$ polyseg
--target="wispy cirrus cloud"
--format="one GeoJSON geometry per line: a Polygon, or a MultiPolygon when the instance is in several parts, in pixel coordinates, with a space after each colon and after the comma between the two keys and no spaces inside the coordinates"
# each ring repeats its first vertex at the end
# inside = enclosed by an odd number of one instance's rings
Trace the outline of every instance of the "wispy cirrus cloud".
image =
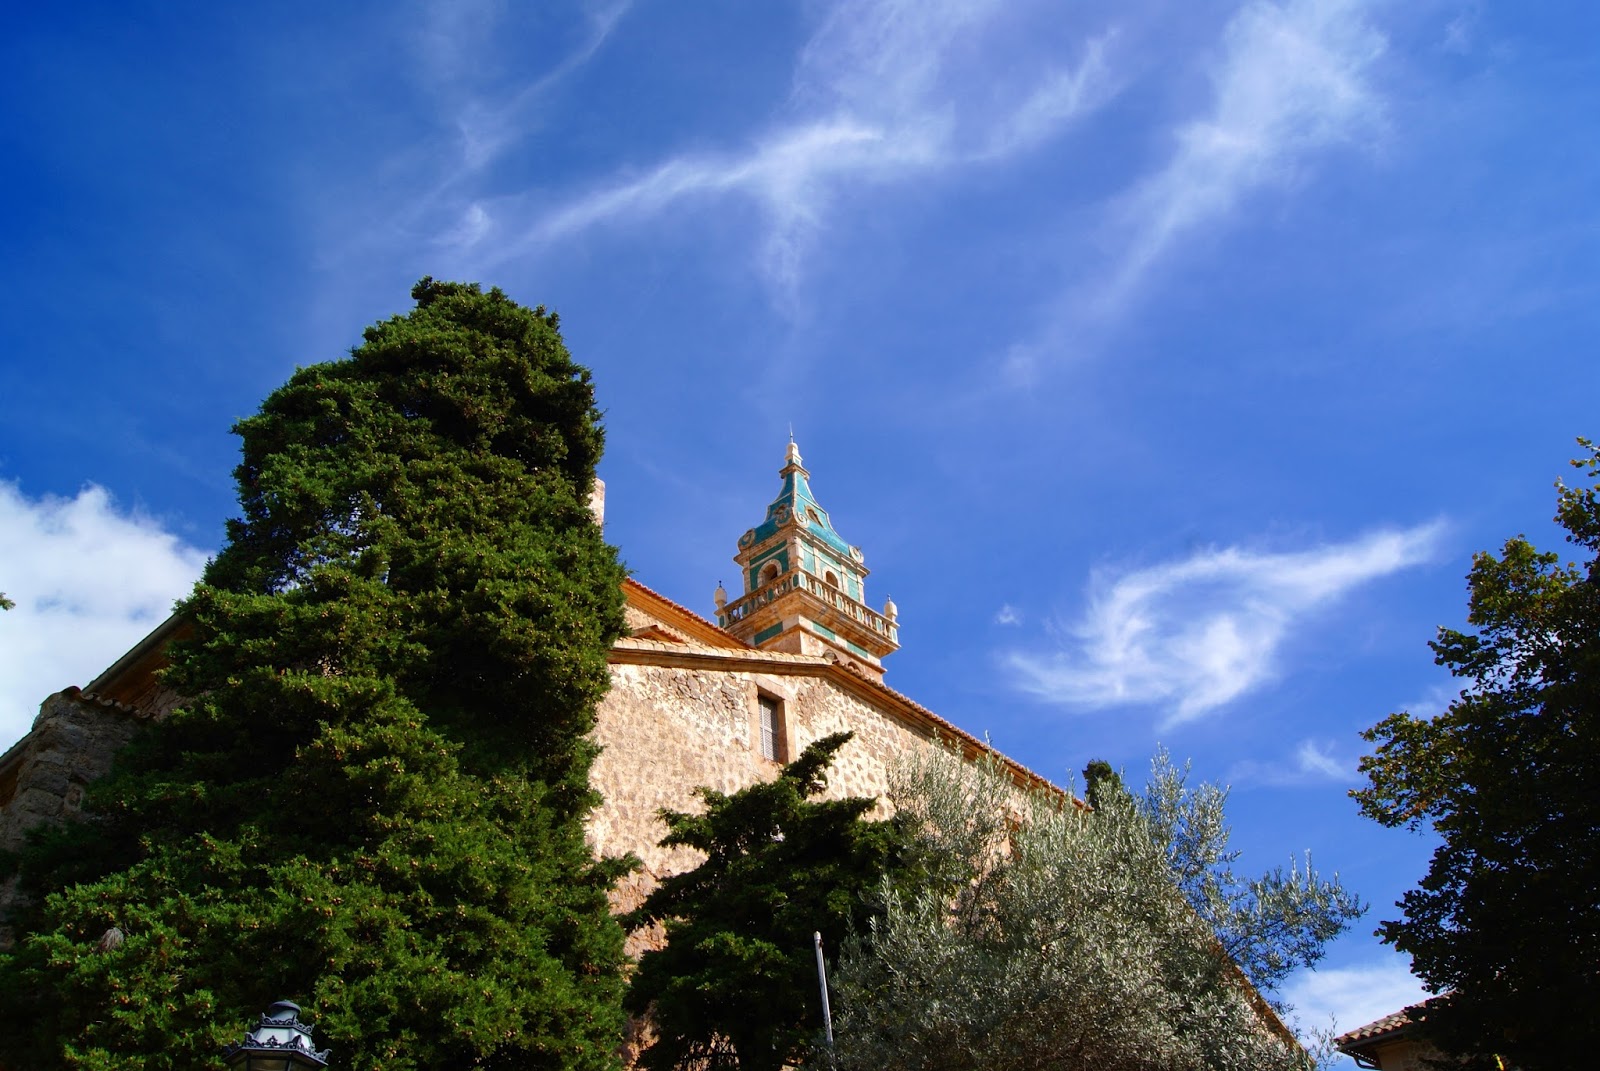
{"type": "MultiPolygon", "coordinates": [[[[447,183],[461,180],[481,170],[510,146],[537,127],[537,109],[547,94],[586,65],[598,53],[631,7],[631,0],[592,0],[578,5],[575,39],[552,64],[527,81],[490,89],[480,83],[493,66],[484,59],[495,54],[495,37],[503,32],[505,9],[493,0],[425,4],[416,20],[418,27],[412,36],[420,74],[438,98],[459,138],[456,158],[443,176],[447,183]]],[[[526,62],[527,53],[519,50],[518,61],[526,62]]]]}
{"type": "Polygon", "coordinates": [[[1385,104],[1370,80],[1374,65],[1386,49],[1386,40],[1365,17],[1372,5],[1362,0],[1255,0],[1238,10],[1223,32],[1222,55],[1212,73],[1213,97],[1209,111],[1177,128],[1174,151],[1162,168],[1139,183],[1118,207],[1122,254],[1095,297],[1102,310],[1120,308],[1150,269],[1186,235],[1237,210],[1249,195],[1263,188],[1292,182],[1317,150],[1371,138],[1381,129],[1385,104]]]}
{"type": "Polygon", "coordinates": [[[1090,41],[1084,51],[1082,62],[1075,67],[1060,70],[1046,79],[988,131],[971,152],[973,161],[1003,160],[1041,145],[1056,135],[1062,126],[1110,97],[1118,86],[1106,56],[1116,34],[1109,32],[1090,41]]]}
{"type": "Polygon", "coordinates": [[[175,600],[187,594],[203,568],[207,555],[166,530],[158,521],[135,510],[121,510],[105,489],[89,484],[73,498],[47,497],[30,500],[15,483],[0,481],[0,586],[17,605],[0,613],[0,750],[25,733],[44,697],[69,685],[84,685],[170,614],[175,600]]]}
{"type": "Polygon", "coordinates": [[[434,265],[439,257],[462,259],[506,231],[487,178],[503,156],[540,135],[553,100],[602,51],[632,7],[631,0],[586,0],[573,6],[520,10],[492,0],[464,0],[460,3],[424,1],[395,9],[394,20],[405,28],[397,33],[411,62],[407,70],[421,98],[429,102],[433,113],[428,133],[387,149],[377,174],[353,186],[357,194],[333,197],[323,206],[317,228],[323,262],[364,262],[426,250],[434,265]]]}
{"type": "Polygon", "coordinates": [[[790,98],[767,127],[728,150],[673,155],[634,177],[599,183],[563,202],[531,211],[519,229],[511,224],[495,235],[492,259],[501,262],[583,229],[646,219],[683,200],[734,195],[758,204],[764,217],[761,264],[769,280],[784,290],[795,286],[816,235],[827,227],[830,211],[844,188],[901,182],[943,168],[993,164],[1038,147],[1114,95],[1117,85],[1108,61],[1111,32],[1089,38],[1068,57],[1051,55],[1028,66],[1026,79],[997,81],[985,76],[986,92],[971,93],[972,53],[991,25],[1009,11],[1000,3],[882,0],[835,5],[800,52],[790,98]]]}
{"type": "Polygon", "coordinates": [[[1082,620],[1058,630],[1058,648],[1047,652],[1015,650],[1002,656],[1018,688],[1041,699],[1079,709],[1146,704],[1166,709],[1166,726],[1198,718],[1263,684],[1276,674],[1279,650],[1299,625],[1358,586],[1431,559],[1444,526],[1437,522],[1406,529],[1381,529],[1351,541],[1294,552],[1263,552],[1234,547],[1207,549],[1182,560],[1121,573],[1100,572],[1092,578],[1090,605],[1082,620]]]}
{"type": "Polygon", "coordinates": [[[736,193],[749,197],[765,208],[768,224],[763,265],[770,279],[788,288],[798,281],[801,260],[814,230],[822,225],[831,182],[846,173],[861,181],[886,178],[907,167],[924,166],[934,153],[936,140],[910,130],[892,135],[881,127],[841,117],[808,125],[785,128],[747,153],[674,157],[640,178],[593,191],[538,216],[521,238],[498,247],[491,259],[501,262],[593,226],[652,216],[678,201],[736,193]]]}
{"type": "MultiPolygon", "coordinates": [[[[1337,146],[1376,146],[1387,128],[1388,104],[1378,84],[1379,65],[1389,43],[1372,16],[1378,5],[1368,0],[1246,0],[1225,23],[1216,43],[1201,104],[1169,120],[1170,149],[1152,169],[1127,177],[1096,211],[1099,252],[1082,254],[1083,269],[1064,271],[1062,287],[1038,310],[1038,327],[1010,343],[997,357],[991,389],[1008,392],[1033,386],[1044,369],[1100,350],[1140,300],[1152,271],[1180,257],[1185,243],[1212,236],[1266,194],[1294,187],[1337,146]]],[[[1180,70],[1190,62],[1190,50],[1174,58],[1180,70]]]]}
{"type": "MultiPolygon", "coordinates": [[[[407,208],[375,224],[383,234],[433,246],[478,271],[495,269],[590,231],[641,226],[672,211],[738,200],[756,211],[755,260],[779,298],[792,298],[817,247],[854,196],[959,169],[998,167],[1047,145],[1118,96],[1129,78],[1138,41],[1119,51],[1122,35],[1109,19],[1152,20],[1149,11],[1115,9],[1098,31],[1066,30],[1049,5],[988,0],[865,0],[822,7],[814,30],[796,56],[790,93],[753,129],[700,132],[693,147],[537,191],[482,180],[486,165],[536,134],[540,102],[603,49],[630,8],[624,0],[584,5],[583,33],[570,32],[560,61],[520,87],[473,77],[472,47],[503,16],[490,6],[476,18],[424,20],[424,68],[448,108],[459,137],[441,178],[407,208]]],[[[1172,128],[1173,151],[1153,172],[1130,176],[1098,211],[1112,255],[1066,279],[1037,340],[1018,343],[1007,366],[1010,380],[1024,384],[1072,338],[1080,349],[1095,325],[1119,319],[1151,270],[1190,236],[1237,212],[1252,194],[1305,174],[1320,149],[1371,140],[1383,127],[1384,103],[1372,75],[1386,44],[1362,0],[1249,0],[1225,23],[1210,74],[1211,93],[1200,113],[1181,116],[1172,128]]]]}
{"type": "Polygon", "coordinates": [[[1273,760],[1246,759],[1236,762],[1229,768],[1226,778],[1231,784],[1242,785],[1254,784],[1281,787],[1355,781],[1356,765],[1353,758],[1341,757],[1333,741],[1307,738],[1301,741],[1292,752],[1273,760]]]}

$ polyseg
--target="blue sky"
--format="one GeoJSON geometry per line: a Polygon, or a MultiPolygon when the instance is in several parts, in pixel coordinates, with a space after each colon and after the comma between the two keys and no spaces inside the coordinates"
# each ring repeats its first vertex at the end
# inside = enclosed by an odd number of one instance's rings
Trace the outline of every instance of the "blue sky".
{"type": "Polygon", "coordinates": [[[1594,423],[1600,278],[1600,10],[1590,5],[1268,0],[1238,3],[1080,2],[617,3],[497,4],[37,5],[12,13],[1,49],[0,584],[20,605],[0,618],[0,744],[21,736],[45,693],[88,680],[164,615],[217,545],[233,506],[231,426],[298,365],[340,357],[370,321],[405,309],[418,276],[474,279],[559,310],[570,349],[591,368],[607,418],[608,533],[642,582],[704,613],[743,532],[773,496],[790,425],[836,527],[868,555],[870,600],[900,605],[903,649],[888,661],[888,682],[1042,772],[1063,780],[1099,756],[1139,773],[1158,743],[1232,786],[1236,841],[1259,870],[1306,848],[1375,904],[1372,914],[1289,992],[1307,1019],[1357,1026],[1417,992],[1369,931],[1425,866],[1427,841],[1362,823],[1348,799],[1361,730],[1394,709],[1437,710],[1452,692],[1424,646],[1436,625],[1461,623],[1470,554],[1520,531],[1551,543],[1552,483],[1594,423]]]}

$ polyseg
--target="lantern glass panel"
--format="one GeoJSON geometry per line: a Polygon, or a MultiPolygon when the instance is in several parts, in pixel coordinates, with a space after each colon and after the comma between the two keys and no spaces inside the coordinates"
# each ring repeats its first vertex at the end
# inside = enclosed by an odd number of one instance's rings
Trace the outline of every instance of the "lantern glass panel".
{"type": "Polygon", "coordinates": [[[296,1060],[291,1055],[259,1050],[247,1050],[238,1054],[227,1065],[234,1071],[293,1071],[302,1066],[308,1068],[318,1066],[309,1060],[303,1064],[296,1060]]]}

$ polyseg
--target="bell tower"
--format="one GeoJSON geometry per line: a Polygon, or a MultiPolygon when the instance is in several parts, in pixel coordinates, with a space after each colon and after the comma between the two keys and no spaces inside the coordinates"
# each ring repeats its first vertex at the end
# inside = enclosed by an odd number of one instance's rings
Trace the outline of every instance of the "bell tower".
{"type": "Polygon", "coordinates": [[[720,585],[716,593],[718,624],[740,639],[762,649],[829,657],[880,683],[883,675],[882,658],[898,649],[897,607],[887,600],[881,613],[866,606],[864,580],[868,573],[861,550],[845,542],[834,529],[827,514],[814,500],[798,448],[791,438],[781,473],[782,485],[778,495],[767,508],[763,523],[741,535],[734,560],[742,575],[743,595],[730,602],[720,585]]]}

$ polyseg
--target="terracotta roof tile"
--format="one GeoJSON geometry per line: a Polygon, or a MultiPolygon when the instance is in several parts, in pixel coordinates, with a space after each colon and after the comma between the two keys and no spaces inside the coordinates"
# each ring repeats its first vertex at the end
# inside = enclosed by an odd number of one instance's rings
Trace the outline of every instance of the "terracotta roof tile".
{"type": "Polygon", "coordinates": [[[1396,1034],[1413,1024],[1408,1013],[1421,1005],[1411,1005],[1406,1008],[1340,1035],[1334,1039],[1335,1046],[1341,1049],[1366,1043],[1391,1035],[1396,1034]]]}
{"type": "Polygon", "coordinates": [[[84,704],[98,706],[143,719],[149,717],[149,713],[133,705],[97,692],[84,690],[76,686],[69,686],[61,690],[60,694],[84,704]]]}

